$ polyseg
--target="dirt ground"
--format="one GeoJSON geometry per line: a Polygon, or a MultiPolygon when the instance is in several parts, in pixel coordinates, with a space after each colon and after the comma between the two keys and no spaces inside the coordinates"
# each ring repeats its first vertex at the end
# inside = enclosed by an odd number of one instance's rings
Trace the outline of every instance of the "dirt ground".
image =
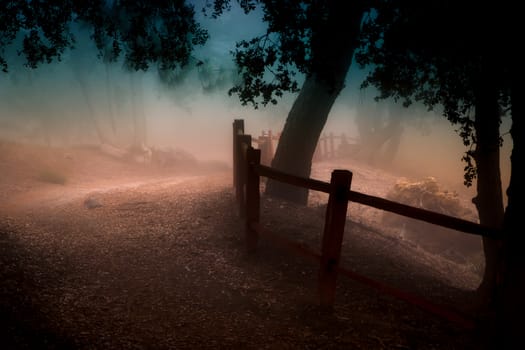
{"type": "MultiPolygon", "coordinates": [[[[486,340],[482,334],[343,276],[339,276],[335,307],[331,311],[318,308],[316,289],[318,265],[261,238],[256,253],[246,253],[243,238],[243,224],[238,217],[232,187],[231,170],[216,165],[198,164],[193,166],[164,168],[112,159],[93,148],[49,149],[3,142],[0,147],[0,327],[2,349],[483,349],[486,340]]],[[[360,220],[357,214],[366,214],[365,209],[351,208],[343,250],[343,265],[364,275],[473,317],[479,274],[471,264],[461,263],[425,252],[418,246],[360,220]]],[[[276,233],[296,240],[315,249],[319,249],[323,222],[322,196],[313,195],[310,207],[299,207],[271,198],[263,198],[261,223],[276,233]]],[[[359,188],[378,188],[380,180],[364,167],[355,172],[354,181],[359,188]]],[[[324,179],[330,164],[314,168],[313,177],[324,179]]]]}

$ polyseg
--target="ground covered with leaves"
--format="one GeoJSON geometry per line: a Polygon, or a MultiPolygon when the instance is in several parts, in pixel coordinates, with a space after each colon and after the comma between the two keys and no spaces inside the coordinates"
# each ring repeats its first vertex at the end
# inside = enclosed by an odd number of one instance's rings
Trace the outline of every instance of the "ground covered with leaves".
{"type": "MultiPolygon", "coordinates": [[[[94,149],[41,149],[4,142],[0,144],[2,179],[0,185],[0,329],[2,349],[481,349],[485,343],[483,334],[343,276],[339,276],[335,307],[331,311],[317,307],[317,264],[294,254],[262,237],[256,253],[247,253],[244,244],[244,226],[238,216],[232,188],[231,170],[205,165],[164,169],[112,159],[94,149]]],[[[343,265],[354,271],[470,316],[474,315],[474,296],[480,275],[471,265],[429,254],[416,245],[349,215],[343,250],[343,265]]],[[[323,198],[314,196],[310,207],[300,207],[272,198],[263,198],[261,222],[267,229],[318,250],[324,221],[323,198]]]]}

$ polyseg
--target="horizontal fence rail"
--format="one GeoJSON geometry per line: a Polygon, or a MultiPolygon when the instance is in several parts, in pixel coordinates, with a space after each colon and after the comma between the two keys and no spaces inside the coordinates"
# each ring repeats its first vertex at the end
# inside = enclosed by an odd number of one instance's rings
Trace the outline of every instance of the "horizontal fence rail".
{"type": "MultiPolygon", "coordinates": [[[[350,190],[348,196],[350,201],[407,217],[444,227],[467,233],[496,239],[498,238],[499,230],[466,220],[431,211],[421,208],[414,207],[382,198],[350,190]]],[[[259,175],[292,185],[326,193],[330,193],[330,184],[322,181],[309,178],[305,178],[285,173],[264,165],[254,164],[253,167],[259,175]]]]}
{"type": "Polygon", "coordinates": [[[433,224],[471,234],[497,239],[499,234],[500,230],[462,219],[435,212],[420,208],[414,207],[382,198],[369,195],[354,191],[350,191],[349,199],[354,202],[415,219],[433,224]]]}
{"type": "Polygon", "coordinates": [[[348,202],[353,202],[425,222],[470,234],[496,239],[500,239],[500,230],[462,219],[350,190],[352,178],[352,172],[345,170],[333,170],[330,183],[285,173],[265,165],[261,165],[261,150],[252,148],[252,136],[244,134],[244,123],[242,123],[242,131],[236,126],[241,124],[237,119],[234,123],[233,145],[234,153],[234,186],[239,204],[239,215],[245,219],[245,230],[247,247],[249,251],[255,250],[259,236],[263,236],[284,247],[309,259],[320,263],[318,290],[321,305],[331,307],[335,300],[335,291],[337,272],[387,294],[411,303],[425,310],[468,328],[474,328],[474,322],[454,310],[438,305],[416,295],[397,289],[350,270],[339,265],[343,236],[347,219],[348,202]],[[261,176],[291,185],[329,194],[325,223],[320,254],[306,246],[275,234],[260,225],[260,180],[261,176]]]}
{"type": "Polygon", "coordinates": [[[264,176],[281,182],[296,186],[327,193],[331,192],[330,191],[330,184],[322,181],[308,178],[301,177],[285,173],[277,170],[270,167],[258,164],[253,164],[252,167],[260,176],[264,176]]]}

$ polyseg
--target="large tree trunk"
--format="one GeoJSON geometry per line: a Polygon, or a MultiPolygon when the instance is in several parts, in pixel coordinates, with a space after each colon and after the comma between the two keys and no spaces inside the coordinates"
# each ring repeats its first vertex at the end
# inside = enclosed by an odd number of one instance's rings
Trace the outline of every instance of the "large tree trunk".
{"type": "MultiPolygon", "coordinates": [[[[474,156],[477,168],[477,197],[472,200],[477,208],[481,224],[498,228],[503,226],[504,208],[500,169],[500,115],[497,86],[489,74],[482,74],[482,80],[476,94],[475,129],[477,141],[474,156]]],[[[490,305],[495,291],[499,245],[498,241],[483,237],[483,244],[485,259],[485,267],[483,279],[478,289],[479,294],[483,301],[483,304],[490,305]]]]}
{"type": "Polygon", "coordinates": [[[525,88],[524,84],[525,72],[523,65],[523,55],[516,55],[511,95],[511,101],[512,125],[510,133],[513,141],[513,148],[511,156],[511,174],[509,186],[507,190],[508,203],[505,211],[503,233],[503,248],[502,252],[503,260],[502,281],[498,295],[498,313],[496,323],[499,331],[496,346],[503,349],[509,349],[523,346],[525,303],[525,255],[523,251],[525,242],[523,228],[523,220],[522,216],[525,212],[524,200],[525,196],[525,188],[524,184],[525,174],[522,163],[525,155],[524,149],[525,131],[525,88]]]}
{"type": "MultiPolygon", "coordinates": [[[[313,35],[312,44],[313,58],[312,73],[307,77],[303,86],[289,113],[271,166],[287,173],[305,177],[310,177],[312,159],[320,135],[335,100],[344,86],[344,82],[352,61],[353,54],[357,43],[363,11],[361,7],[356,8],[355,4],[360,2],[330,1],[326,25],[321,26],[313,35]]],[[[277,196],[302,204],[307,204],[308,190],[269,180],[267,184],[266,194],[277,196]]]]}
{"type": "MultiPolygon", "coordinates": [[[[322,130],[326,122],[330,110],[341,89],[331,92],[329,87],[314,76],[310,76],[306,80],[298,97],[294,103],[286,121],[272,164],[273,167],[287,173],[305,177],[309,177],[311,169],[312,159],[322,130]]],[[[275,195],[302,204],[307,204],[308,193],[306,189],[291,186],[275,181],[268,180],[266,194],[275,195]]]]}

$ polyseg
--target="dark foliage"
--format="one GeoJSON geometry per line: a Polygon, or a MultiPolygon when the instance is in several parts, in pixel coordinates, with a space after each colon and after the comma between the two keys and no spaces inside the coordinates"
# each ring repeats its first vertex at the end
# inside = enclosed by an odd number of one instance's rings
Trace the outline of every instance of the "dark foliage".
{"type": "Polygon", "coordinates": [[[99,51],[99,57],[107,61],[114,61],[123,55],[125,66],[132,70],[146,70],[155,62],[161,71],[174,70],[187,64],[194,46],[203,44],[208,39],[208,33],[194,20],[194,8],[184,0],[158,1],[110,1],[96,0],[82,1],[62,0],[19,2],[2,0],[0,16],[0,65],[5,73],[8,69],[8,63],[5,56],[13,43],[20,39],[23,44],[18,54],[24,56],[28,67],[35,68],[42,63],[49,63],[55,59],[60,60],[65,50],[75,48],[74,24],[90,27],[91,36],[99,51]]]}
{"type": "MultiPolygon", "coordinates": [[[[261,0],[238,1],[246,13],[258,8],[262,9],[263,20],[268,26],[265,34],[251,39],[238,42],[233,53],[235,62],[242,80],[228,91],[230,95],[237,94],[244,105],[251,104],[257,109],[261,103],[265,107],[268,103],[275,104],[285,93],[290,92],[294,93],[299,91],[299,79],[301,75],[307,76],[314,72],[321,79],[334,86],[338,83],[333,81],[332,66],[330,62],[338,61],[333,52],[329,47],[329,43],[324,40],[326,32],[330,32],[334,23],[328,21],[331,2],[306,0],[281,1],[261,0]]],[[[230,8],[230,0],[216,0],[212,4],[208,2],[208,10],[215,18],[230,8]]],[[[342,36],[333,40],[344,40],[348,39],[342,36]]]]}
{"type": "Polygon", "coordinates": [[[445,115],[451,123],[459,126],[458,132],[468,149],[463,157],[465,163],[465,184],[470,185],[476,176],[476,169],[473,163],[474,149],[477,141],[474,129],[474,111],[476,91],[482,84],[490,84],[498,90],[501,115],[509,108],[509,74],[512,74],[509,64],[510,57],[505,54],[514,46],[518,32],[514,30],[515,23],[508,16],[509,7],[506,1],[500,2],[496,5],[492,3],[439,1],[387,1],[381,1],[374,13],[364,23],[360,49],[356,54],[357,62],[362,66],[372,66],[372,71],[363,84],[364,88],[373,84],[380,92],[379,98],[393,98],[401,101],[407,106],[416,101],[424,103],[429,109],[441,104],[445,115]]]}

